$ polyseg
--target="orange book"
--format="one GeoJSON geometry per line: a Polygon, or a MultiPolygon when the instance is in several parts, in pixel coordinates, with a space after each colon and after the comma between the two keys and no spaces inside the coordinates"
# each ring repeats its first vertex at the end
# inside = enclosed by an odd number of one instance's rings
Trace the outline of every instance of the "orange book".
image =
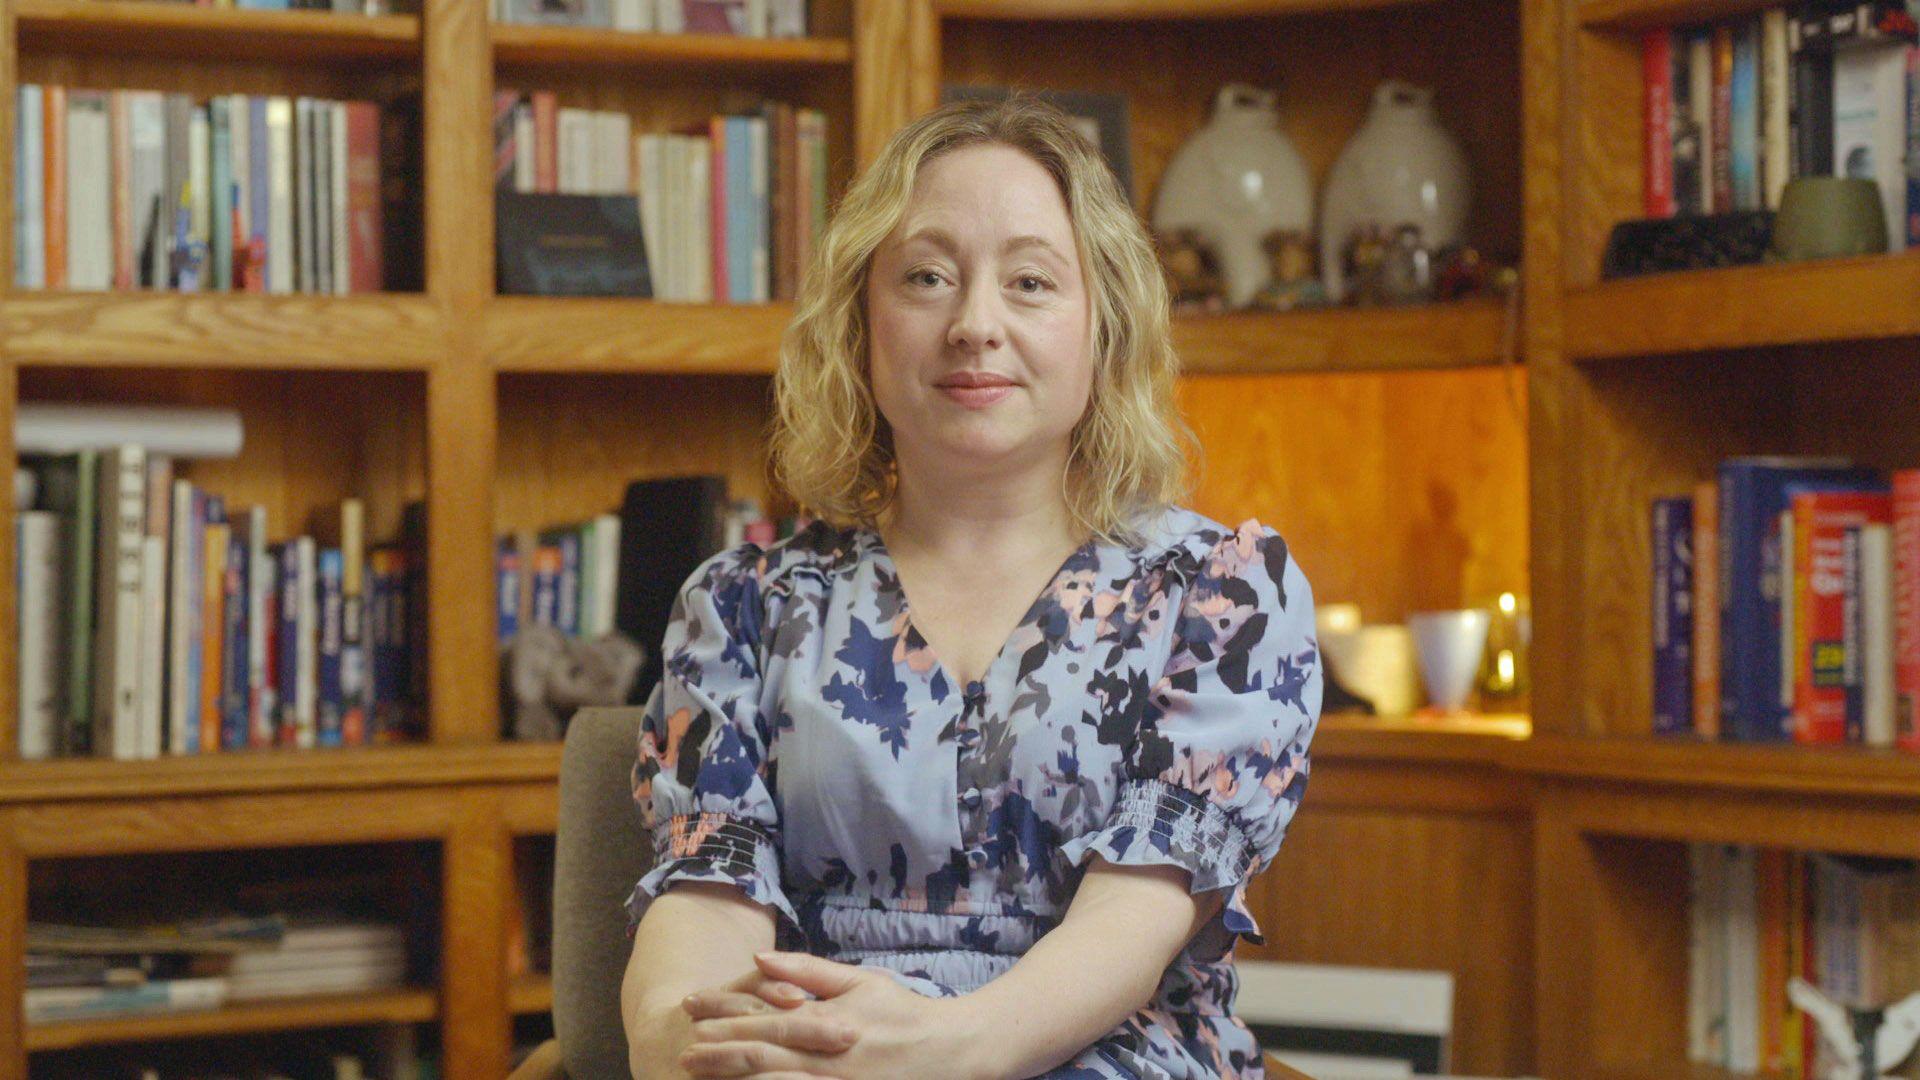
{"type": "Polygon", "coordinates": [[[1848,531],[1872,523],[1884,524],[1891,520],[1891,496],[1878,492],[1818,491],[1795,493],[1791,499],[1792,537],[1782,536],[1783,558],[1791,554],[1793,596],[1782,608],[1791,611],[1792,664],[1783,672],[1792,678],[1791,701],[1795,741],[1802,743],[1859,742],[1863,707],[1859,672],[1862,668],[1861,643],[1848,626],[1850,606],[1858,606],[1858,573],[1848,574],[1848,531]]]}
{"type": "Polygon", "coordinates": [[[110,184],[112,217],[111,232],[114,289],[123,291],[133,289],[137,280],[135,268],[135,243],[133,236],[130,177],[131,173],[131,129],[127,95],[125,91],[113,91],[109,96],[110,152],[112,179],[110,184]]]}
{"type": "Polygon", "coordinates": [[[536,91],[530,95],[533,111],[535,134],[535,193],[558,193],[558,167],[557,98],[553,91],[536,91]]]}
{"type": "Polygon", "coordinates": [[[64,289],[67,285],[67,96],[65,87],[49,85],[43,89],[43,179],[45,258],[45,288],[64,289]]]}
{"type": "Polygon", "coordinates": [[[1706,740],[1718,739],[1720,724],[1720,607],[1718,493],[1716,481],[1707,481],[1696,485],[1693,495],[1694,602],[1693,606],[1694,728],[1697,735],[1706,740]]]}
{"type": "Polygon", "coordinates": [[[222,746],[222,689],[224,685],[224,651],[226,567],[230,540],[230,524],[221,522],[208,524],[204,530],[202,645],[200,712],[201,725],[200,748],[203,753],[219,751],[222,746]]]}
{"type": "Polygon", "coordinates": [[[1776,1072],[1784,1068],[1786,1060],[1784,1007],[1787,1000],[1786,985],[1789,967],[1788,929],[1790,904],[1789,877],[1790,869],[1786,851],[1778,849],[1761,849],[1756,854],[1756,922],[1759,930],[1760,958],[1759,1002],[1760,1066],[1763,1071],[1776,1072]]]}

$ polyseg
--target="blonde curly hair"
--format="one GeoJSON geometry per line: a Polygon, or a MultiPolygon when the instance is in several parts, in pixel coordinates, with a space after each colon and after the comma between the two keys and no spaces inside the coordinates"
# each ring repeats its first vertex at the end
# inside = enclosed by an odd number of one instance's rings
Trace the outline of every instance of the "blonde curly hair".
{"type": "Polygon", "coordinates": [[[1074,428],[1062,492],[1075,521],[1094,536],[1124,542],[1138,539],[1132,524],[1140,514],[1177,503],[1186,493],[1186,452],[1195,442],[1174,401],[1179,362],[1171,341],[1168,289],[1150,237],[1100,155],[1062,112],[1028,94],[1000,100],[952,102],[897,131],[846,193],[818,245],[801,290],[795,317],[785,332],[775,379],[770,443],[775,479],[811,514],[835,524],[873,526],[892,504],[896,483],[890,432],[875,403],[868,375],[869,324],[864,298],[873,254],[904,217],[919,170],[942,154],[977,144],[1002,144],[1026,153],[1054,177],[1066,204],[1089,289],[1095,369],[1088,411],[1074,428]]]}

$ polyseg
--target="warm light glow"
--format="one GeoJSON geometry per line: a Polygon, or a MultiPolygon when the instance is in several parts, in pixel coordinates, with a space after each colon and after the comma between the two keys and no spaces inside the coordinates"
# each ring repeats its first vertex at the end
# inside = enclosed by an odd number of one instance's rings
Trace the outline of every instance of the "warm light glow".
{"type": "Polygon", "coordinates": [[[1512,592],[1501,593],[1498,599],[1498,606],[1503,614],[1510,616],[1515,613],[1517,606],[1517,599],[1512,592]]]}
{"type": "Polygon", "coordinates": [[[1505,686],[1513,685],[1515,678],[1515,661],[1513,652],[1509,650],[1502,650],[1498,655],[1496,664],[1499,680],[1505,686]]]}

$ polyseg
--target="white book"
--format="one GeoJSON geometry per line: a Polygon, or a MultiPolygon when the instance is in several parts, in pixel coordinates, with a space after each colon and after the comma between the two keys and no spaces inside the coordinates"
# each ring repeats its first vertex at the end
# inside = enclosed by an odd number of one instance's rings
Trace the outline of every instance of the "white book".
{"type": "Polygon", "coordinates": [[[592,110],[560,106],[556,111],[557,189],[560,194],[586,194],[592,191],[596,170],[594,162],[596,121],[592,110]]]}
{"type": "Polygon", "coordinates": [[[142,571],[138,742],[137,756],[142,759],[157,759],[163,752],[165,722],[164,679],[166,655],[167,579],[167,541],[165,537],[149,534],[141,537],[142,571]]]}
{"type": "Polygon", "coordinates": [[[660,250],[661,204],[660,182],[661,136],[654,134],[641,134],[633,138],[633,177],[638,193],[643,245],[655,299],[668,299],[660,250]]]}
{"type": "Polygon", "coordinates": [[[198,752],[198,686],[193,678],[192,647],[200,635],[199,528],[194,512],[193,484],[184,478],[173,481],[172,498],[170,570],[170,621],[168,647],[169,678],[168,751],[176,755],[198,752]]]}
{"type": "Polygon", "coordinates": [[[145,450],[139,444],[129,444],[102,453],[98,478],[99,518],[96,579],[98,584],[93,687],[93,748],[96,755],[128,760],[138,757],[140,673],[142,618],[143,538],[145,534],[145,450]]]}
{"type": "Polygon", "coordinates": [[[1689,848],[1691,871],[1690,984],[1688,1009],[1689,1060],[1718,1066],[1724,1062],[1726,1042],[1726,1013],[1727,931],[1725,850],[1721,845],[1698,843],[1689,848]]]}
{"type": "Polygon", "coordinates": [[[1863,654],[1864,742],[1871,746],[1892,746],[1895,740],[1895,722],[1893,585],[1894,579],[1891,527],[1885,524],[1868,524],[1861,529],[1863,654]]]}
{"type": "Polygon", "coordinates": [[[686,258],[690,284],[687,300],[709,304],[715,301],[712,276],[711,162],[713,149],[707,139],[689,136],[688,140],[689,168],[687,175],[688,225],[686,258]]]}
{"type": "Polygon", "coordinates": [[[337,295],[348,294],[351,281],[351,253],[349,204],[347,103],[343,101],[329,102],[329,117],[327,125],[329,139],[328,174],[330,189],[330,240],[332,292],[337,295]]]}
{"type": "Polygon", "coordinates": [[[16,228],[19,254],[15,266],[16,282],[21,288],[44,289],[46,282],[45,253],[46,240],[45,229],[44,167],[45,140],[43,126],[44,92],[38,84],[23,84],[18,89],[18,118],[19,146],[16,158],[19,188],[16,207],[20,219],[16,228]]]}
{"type": "Polygon", "coordinates": [[[231,976],[232,996],[235,1000],[256,1000],[324,994],[360,993],[397,987],[404,981],[405,965],[403,961],[358,969],[323,970],[258,976],[231,976]]]}
{"type": "Polygon", "coordinates": [[[1757,917],[1757,860],[1754,848],[1743,846],[1729,846],[1726,857],[1727,921],[1727,1041],[1725,1066],[1735,1072],[1754,1073],[1759,1067],[1760,930],[1757,917]]]}
{"type": "Polygon", "coordinates": [[[770,19],[769,0],[746,0],[746,36],[761,38],[770,37],[769,24],[770,19]]]}
{"type": "Polygon", "coordinates": [[[1762,12],[1760,56],[1761,176],[1765,208],[1777,209],[1789,176],[1790,149],[1789,110],[1791,74],[1786,9],[1776,8],[1762,12]]]}
{"type": "Polygon", "coordinates": [[[294,100],[291,165],[293,178],[294,254],[295,265],[292,292],[315,292],[315,202],[314,177],[311,165],[314,106],[313,98],[301,97],[294,100]]]}
{"type": "Polygon", "coordinates": [[[268,142],[269,216],[267,231],[267,288],[270,293],[287,294],[296,290],[295,206],[293,136],[293,101],[285,97],[272,97],[267,100],[266,113],[268,142]]]}
{"type": "Polygon", "coordinates": [[[298,574],[298,615],[296,623],[294,726],[296,747],[303,749],[313,748],[317,738],[317,678],[318,610],[316,549],[313,537],[303,536],[295,539],[298,574]]]}
{"type": "Polygon", "coordinates": [[[684,9],[681,0],[658,0],[655,7],[655,25],[657,32],[668,34],[685,33],[684,9]]]}
{"type": "Polygon", "coordinates": [[[596,177],[594,189],[597,193],[608,194],[626,193],[632,191],[632,178],[630,174],[631,142],[631,117],[623,111],[607,110],[596,113],[596,136],[595,157],[596,177]]]}
{"type": "Polygon", "coordinates": [[[693,299],[692,268],[687,255],[688,235],[693,226],[688,216],[687,191],[692,167],[689,137],[669,134],[661,136],[661,193],[663,222],[659,249],[664,278],[668,284],[667,300],[685,301],[693,299]]]}
{"type": "Polygon", "coordinates": [[[769,0],[769,36],[776,38],[793,39],[806,37],[806,14],[807,0],[769,0]]]}
{"type": "Polygon", "coordinates": [[[769,122],[763,115],[748,118],[749,148],[749,170],[753,227],[752,268],[752,300],[759,302],[771,300],[771,206],[769,122]]]}
{"type": "Polygon", "coordinates": [[[1875,180],[1881,192],[1890,251],[1903,250],[1906,245],[1905,211],[1906,93],[1905,49],[1892,46],[1869,46],[1836,51],[1834,58],[1833,93],[1834,123],[1834,166],[1837,175],[1875,180]]]}
{"type": "Polygon", "coordinates": [[[600,516],[594,520],[592,536],[597,549],[594,564],[596,579],[593,586],[599,600],[595,608],[595,624],[589,628],[589,637],[598,638],[614,632],[620,545],[620,520],[617,515],[609,513],[600,516]]]}
{"type": "Polygon", "coordinates": [[[612,0],[612,24],[614,29],[632,32],[648,32],[654,29],[654,0],[612,0]]]}
{"type": "Polygon", "coordinates": [[[141,266],[144,283],[151,285],[165,282],[169,214],[164,190],[166,169],[165,96],[159,92],[127,91],[126,97],[130,131],[130,172],[128,180],[132,221],[132,239],[136,261],[144,253],[148,260],[141,266]]]}
{"type": "Polygon", "coordinates": [[[16,558],[19,570],[16,575],[18,614],[18,703],[19,751],[22,760],[41,760],[56,755],[61,714],[61,609],[62,525],[59,513],[28,509],[17,514],[16,558]]]}
{"type": "MultiPolygon", "coordinates": [[[[244,250],[247,238],[252,235],[251,210],[250,104],[248,95],[236,94],[228,96],[229,123],[229,172],[233,188],[232,203],[236,225],[232,231],[235,250],[244,250]]],[[[242,291],[241,268],[237,259],[234,268],[233,291],[242,291]]]]}
{"type": "Polygon", "coordinates": [[[267,528],[266,507],[257,504],[249,508],[248,548],[247,553],[248,707],[249,741],[255,745],[273,745],[272,689],[267,679],[266,658],[270,628],[267,622],[268,600],[272,584],[266,536],[267,528]]]}
{"type": "Polygon", "coordinates": [[[523,98],[513,109],[514,137],[514,191],[521,193],[533,193],[536,189],[536,149],[537,135],[532,104],[523,98]]]}
{"type": "MultiPolygon", "coordinates": [[[[211,188],[210,165],[211,141],[210,118],[205,105],[195,104],[188,109],[188,230],[190,240],[205,250],[211,242],[210,221],[211,210],[210,197],[211,188]]],[[[210,251],[196,279],[203,289],[211,267],[210,251]]]]}
{"type": "Polygon", "coordinates": [[[107,93],[75,90],[68,93],[67,231],[68,287],[75,290],[108,290],[113,285],[112,194],[112,140],[107,93]]]}

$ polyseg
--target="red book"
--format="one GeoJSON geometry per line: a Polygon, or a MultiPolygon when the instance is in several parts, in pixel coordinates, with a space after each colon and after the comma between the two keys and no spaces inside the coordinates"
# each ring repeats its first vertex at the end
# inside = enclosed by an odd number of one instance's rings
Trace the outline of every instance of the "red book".
{"type": "Polygon", "coordinates": [[[1892,521],[1894,554],[1895,682],[1895,743],[1904,749],[1920,752],[1920,469],[1898,470],[1892,474],[1892,521]]]}
{"type": "Polygon", "coordinates": [[[1672,153],[1673,93],[1673,33],[1663,28],[1645,31],[1642,38],[1643,94],[1643,180],[1644,212],[1648,217],[1661,218],[1674,216],[1677,211],[1672,153]]]}
{"type": "Polygon", "coordinates": [[[558,188],[557,97],[552,91],[536,91],[530,95],[533,105],[535,136],[535,192],[540,193],[556,193],[558,188]]]}
{"type": "Polygon", "coordinates": [[[64,289],[67,285],[67,114],[66,88],[48,84],[43,91],[43,189],[45,234],[45,288],[64,289]]]}
{"type": "Polygon", "coordinates": [[[347,167],[349,242],[349,291],[357,293],[377,292],[382,288],[384,275],[382,252],[383,229],[379,165],[380,119],[377,105],[366,100],[347,103],[347,167]]]}
{"type": "Polygon", "coordinates": [[[1838,743],[1854,741],[1863,717],[1863,651],[1857,630],[1860,580],[1857,545],[1860,526],[1891,521],[1891,497],[1884,492],[1823,491],[1798,493],[1792,497],[1794,578],[1793,616],[1794,662],[1793,728],[1797,743],[1838,743]]]}

